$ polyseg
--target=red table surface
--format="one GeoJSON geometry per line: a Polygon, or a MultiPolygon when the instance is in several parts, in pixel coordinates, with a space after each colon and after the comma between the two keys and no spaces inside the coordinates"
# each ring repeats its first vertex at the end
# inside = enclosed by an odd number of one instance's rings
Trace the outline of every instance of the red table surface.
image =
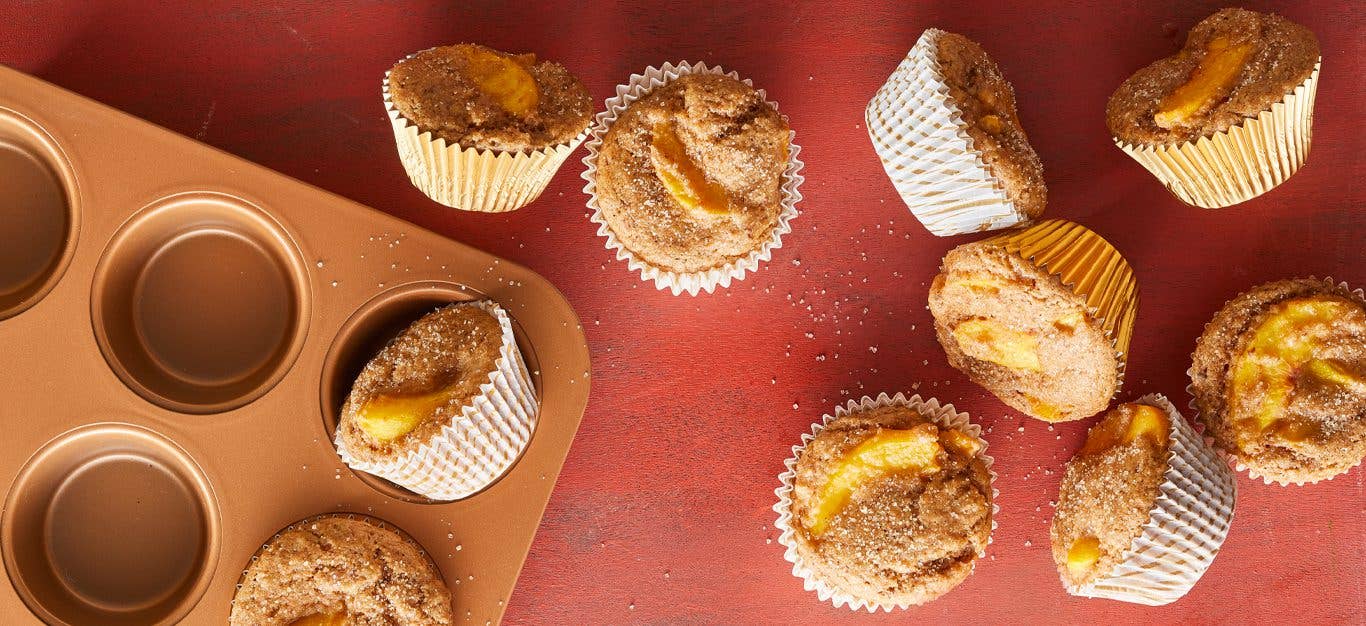
{"type": "Polygon", "coordinates": [[[506,614],[508,623],[1184,622],[1366,622],[1366,519],[1362,468],[1314,486],[1280,488],[1239,476],[1237,515],[1220,557],[1188,596],[1162,609],[1068,597],[1058,582],[1048,547],[1048,526],[1063,466],[1093,420],[1050,427],[1007,408],[946,364],[925,306],[927,287],[945,250],[972,239],[931,237],[909,214],[881,169],[863,127],[863,106],[927,26],[961,32],[983,43],[1015,86],[1023,123],[1046,167],[1050,216],[1077,220],[1110,239],[1133,265],[1143,292],[1123,398],[1159,391],[1185,407],[1188,359],[1202,326],[1227,299],[1259,282],[1324,274],[1366,287],[1365,136],[1366,19],[1354,1],[1250,4],[1280,11],[1318,34],[1324,56],[1311,155],[1303,170],[1272,193],[1234,208],[1207,211],[1183,205],[1109,141],[1102,116],[1107,96],[1130,72],[1176,49],[1185,31],[1221,4],[1178,0],[1091,6],[1059,1],[877,3],[843,0],[821,3],[471,2],[467,3],[285,2],[266,7],[228,2],[22,2],[0,5],[0,62],[267,166],[523,264],[545,275],[567,295],[583,321],[593,354],[593,389],[588,411],[506,614]],[[789,115],[806,164],[801,215],[770,264],[726,291],[687,298],[656,291],[605,250],[586,214],[580,150],[536,203],[510,215],[466,214],[436,205],[407,183],[380,100],[380,77],[395,60],[414,50],[463,40],[557,59],[582,78],[599,104],[633,73],[671,60],[704,60],[751,77],[789,115]],[[999,476],[999,525],[986,557],[962,586],[928,606],[869,617],[821,602],[792,576],[773,526],[773,490],[791,444],[836,403],[884,391],[916,391],[966,409],[985,428],[999,476]]]}

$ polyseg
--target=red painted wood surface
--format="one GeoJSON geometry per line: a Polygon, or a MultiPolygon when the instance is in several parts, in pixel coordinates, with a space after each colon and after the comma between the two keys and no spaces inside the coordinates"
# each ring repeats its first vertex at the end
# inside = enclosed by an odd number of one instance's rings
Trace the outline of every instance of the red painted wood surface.
{"type": "Polygon", "coordinates": [[[1240,498],[1231,534],[1205,579],[1184,599],[1163,609],[1068,597],[1057,582],[1046,535],[1061,465],[1079,444],[1090,421],[1050,427],[1008,409],[946,365],[925,306],[927,286],[944,251],[971,238],[933,238],[909,215],[882,172],[862,127],[862,107],[925,27],[936,25],[980,40],[1016,86],[1023,123],[1046,166],[1050,215],[1080,221],[1110,239],[1135,266],[1143,294],[1124,397],[1160,391],[1184,407],[1187,359],[1202,325],[1225,300],[1260,281],[1326,274],[1366,288],[1366,163],[1361,120],[1366,119],[1366,18],[1350,0],[1288,3],[1274,7],[1318,33],[1324,57],[1312,152],[1306,167],[1279,190],[1235,208],[1207,211],[1184,206],[1110,143],[1102,119],[1106,97],[1130,71],[1173,51],[1185,30],[1221,5],[1180,0],[1095,6],[1058,2],[837,2],[658,3],[608,2],[309,3],[17,2],[0,5],[0,61],[236,154],[532,267],[564,290],[582,318],[595,358],[589,410],[506,615],[509,623],[1086,622],[1366,622],[1366,518],[1362,468],[1318,486],[1279,488],[1239,477],[1240,498]],[[461,40],[558,59],[583,79],[599,103],[632,73],[669,60],[705,60],[752,77],[790,117],[807,164],[803,213],[771,264],[727,291],[693,298],[659,293],[610,257],[587,219],[576,156],[537,203],[511,215],[471,215],[436,206],[406,182],[378,96],[382,72],[407,52],[461,40]],[[772,492],[790,445],[823,413],[851,397],[898,389],[932,395],[968,411],[985,427],[1000,475],[999,524],[988,557],[959,589],[925,607],[871,618],[821,603],[792,577],[773,529],[772,492]]]}

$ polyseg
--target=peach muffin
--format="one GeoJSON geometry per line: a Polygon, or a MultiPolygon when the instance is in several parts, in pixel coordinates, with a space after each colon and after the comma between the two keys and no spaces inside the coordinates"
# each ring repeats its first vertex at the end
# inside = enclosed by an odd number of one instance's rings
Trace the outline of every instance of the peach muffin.
{"type": "Polygon", "coordinates": [[[1298,279],[1261,284],[1229,301],[1207,325],[1197,344],[1190,373],[1195,404],[1211,438],[1254,475],[1283,484],[1313,482],[1342,474],[1366,458],[1366,307],[1359,293],[1325,281],[1298,279]]]}
{"type": "Polygon", "coordinates": [[[361,516],[327,515],[295,524],[273,537],[249,564],[232,602],[229,624],[233,626],[346,626],[407,624],[429,626],[453,624],[451,595],[435,566],[418,544],[380,523],[361,516]]]}
{"type": "Polygon", "coordinates": [[[791,522],[797,557],[809,568],[811,578],[841,594],[875,606],[922,604],[937,598],[963,582],[986,547],[992,527],[993,499],[989,469],[980,452],[984,445],[977,436],[935,422],[911,406],[887,405],[855,412],[830,420],[797,457],[791,493],[791,522]]]}

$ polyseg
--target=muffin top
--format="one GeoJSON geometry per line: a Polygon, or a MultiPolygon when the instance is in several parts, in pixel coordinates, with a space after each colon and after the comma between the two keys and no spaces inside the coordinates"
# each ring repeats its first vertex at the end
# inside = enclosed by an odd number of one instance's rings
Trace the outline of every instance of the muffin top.
{"type": "Polygon", "coordinates": [[[923,604],[949,591],[968,576],[978,555],[985,549],[991,529],[992,501],[989,470],[980,456],[981,441],[958,430],[942,429],[911,407],[889,406],[843,416],[831,421],[805,448],[796,462],[792,496],[793,523],[796,548],[817,579],[848,594],[882,604],[923,604]]]}
{"type": "Polygon", "coordinates": [[[1262,284],[1228,302],[1207,325],[1193,354],[1192,387],[1199,412],[1216,444],[1261,475],[1281,483],[1317,481],[1343,473],[1366,458],[1366,306],[1350,292],[1314,279],[1295,279],[1262,284]]]}
{"type": "Polygon", "coordinates": [[[944,348],[950,364],[1015,409],[1045,421],[1068,421],[1092,416],[1107,407],[1119,384],[1119,362],[1113,342],[1107,335],[1102,322],[1089,311],[1085,299],[1045,269],[989,240],[961,245],[948,253],[929,291],[929,307],[934,318],[937,338],[944,348]]]}
{"type": "Polygon", "coordinates": [[[587,128],[591,114],[591,101],[585,86],[561,64],[545,61],[537,62],[534,54],[512,55],[474,44],[459,44],[420,51],[392,67],[387,82],[391,99],[401,115],[424,132],[461,146],[504,151],[532,151],[567,143],[587,128]]]}
{"type": "Polygon", "coordinates": [[[789,126],[755,89],[728,76],[700,73],[684,75],[654,90],[625,108],[606,133],[597,159],[596,198],[608,226],[625,247],[648,264],[674,272],[691,273],[724,266],[761,248],[770,239],[782,209],[782,176],[787,167],[790,138],[789,126]]]}
{"type": "Polygon", "coordinates": [[[1171,416],[1162,408],[1146,404],[1129,403],[1117,406],[1090,430],[1083,448],[1067,463],[1050,531],[1052,553],[1063,583],[1070,588],[1083,586],[1107,575],[1114,569],[1148,520],[1168,465],[1170,442],[1171,416]]]}
{"type": "Polygon", "coordinates": [[[1190,32],[1183,48],[1175,55],[1163,58],[1131,75],[1111,96],[1107,106],[1107,124],[1113,136],[1129,144],[1154,145],[1183,143],[1224,131],[1264,112],[1311,76],[1320,55],[1318,40],[1311,31],[1280,16],[1235,8],[1224,9],[1199,22],[1190,32]]]}
{"type": "Polygon", "coordinates": [[[1041,215],[1045,209],[1047,192],[1043,177],[1043,168],[1019,121],[1013,88],[1005,79],[996,64],[979,44],[961,35],[939,31],[935,40],[936,56],[941,77],[949,88],[949,97],[959,112],[974,149],[987,167],[1001,183],[1007,196],[1019,211],[1032,219],[1041,215]]]}
{"type": "Polygon", "coordinates": [[[352,457],[369,462],[391,459],[419,448],[462,412],[462,408],[471,402],[496,368],[504,332],[497,318],[479,306],[463,303],[450,305],[426,315],[411,325],[367,363],[356,380],[344,404],[338,428],[339,437],[352,457]]]}
{"type": "Polygon", "coordinates": [[[360,519],[326,516],[292,526],[271,539],[248,567],[233,601],[229,621],[232,626],[284,626],[294,624],[335,624],[388,626],[393,624],[438,625],[453,624],[451,596],[440,575],[420,547],[395,532],[360,519]]]}

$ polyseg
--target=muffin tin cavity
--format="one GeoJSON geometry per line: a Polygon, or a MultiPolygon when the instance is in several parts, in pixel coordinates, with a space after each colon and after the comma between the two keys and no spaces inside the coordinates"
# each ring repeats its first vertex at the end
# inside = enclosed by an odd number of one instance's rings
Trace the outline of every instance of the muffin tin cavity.
{"type": "MultiPolygon", "coordinates": [[[[366,364],[390,342],[418,319],[440,307],[453,303],[481,299],[487,296],[452,283],[437,281],[421,281],[398,286],[378,295],[360,307],[342,326],[325,359],[322,371],[320,394],[322,415],[331,447],[344,404],[353,384],[366,364]]],[[[352,470],[360,480],[386,496],[414,503],[437,504],[441,501],[431,500],[382,478],[364,472],[352,470]]],[[[535,388],[538,401],[543,397],[543,390],[538,361],[530,343],[515,319],[515,310],[505,305],[512,320],[513,331],[535,388]]]]}
{"type": "Polygon", "coordinates": [[[0,320],[19,314],[38,302],[57,282],[70,258],[76,231],[75,194],[74,175],[53,140],[44,131],[17,114],[0,107],[0,320]]]}
{"type": "Polygon", "coordinates": [[[143,209],[114,236],[96,270],[92,296],[92,315],[97,339],[109,365],[130,388],[161,407],[188,413],[215,413],[243,406],[265,393],[283,376],[299,352],[305,333],[307,303],[306,272],[298,251],[280,225],[255,206],[230,195],[195,193],[168,197],[143,209]]]}
{"type": "Polygon", "coordinates": [[[176,444],[148,430],[129,425],[106,423],[87,426],[66,433],[49,442],[28,461],[11,487],[4,507],[0,540],[9,577],[33,614],[50,623],[123,625],[173,623],[188,613],[208,586],[218,554],[220,526],[211,487],[193,460],[176,444]]]}

